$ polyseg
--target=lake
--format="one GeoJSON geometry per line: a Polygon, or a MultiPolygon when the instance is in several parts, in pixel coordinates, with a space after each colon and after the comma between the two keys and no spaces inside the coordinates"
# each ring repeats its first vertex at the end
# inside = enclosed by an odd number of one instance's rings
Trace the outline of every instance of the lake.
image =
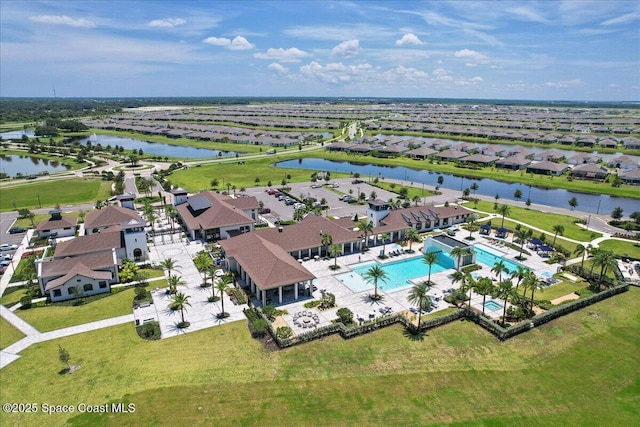
{"type": "Polygon", "coordinates": [[[140,140],[115,136],[103,135],[95,135],[79,139],[79,142],[84,145],[90,140],[93,145],[100,144],[104,147],[108,145],[114,146],[117,145],[129,149],[142,150],[144,154],[165,157],[165,156],[186,159],[194,159],[235,156],[236,151],[226,151],[191,147],[144,141],[140,140]]]}
{"type": "Polygon", "coordinates": [[[522,193],[522,206],[527,198],[531,199],[531,203],[563,208],[569,208],[568,201],[574,196],[578,202],[577,209],[587,212],[598,213],[609,213],[618,206],[622,207],[626,214],[640,210],[640,200],[605,195],[578,193],[562,189],[545,189],[517,183],[508,183],[485,178],[481,179],[466,178],[449,174],[439,174],[435,172],[426,170],[419,170],[403,167],[382,166],[349,162],[342,162],[313,158],[277,162],[276,167],[347,173],[359,173],[361,177],[383,177],[403,180],[408,183],[438,186],[437,180],[439,175],[443,176],[444,180],[441,187],[461,191],[465,188],[469,187],[475,182],[478,186],[477,194],[492,196],[499,194],[502,199],[514,200],[513,195],[516,189],[520,189],[522,193]]]}
{"type": "Polygon", "coordinates": [[[14,177],[19,173],[25,176],[30,175],[36,175],[43,172],[53,173],[56,172],[63,172],[71,168],[64,165],[58,160],[39,159],[39,158],[17,155],[0,155],[0,172],[8,174],[9,177],[14,177]]]}

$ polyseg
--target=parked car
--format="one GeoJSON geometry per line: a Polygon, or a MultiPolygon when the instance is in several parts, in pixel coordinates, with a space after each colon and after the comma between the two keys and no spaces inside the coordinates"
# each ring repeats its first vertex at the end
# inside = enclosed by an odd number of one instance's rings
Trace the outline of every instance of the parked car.
{"type": "Polygon", "coordinates": [[[269,208],[263,208],[258,211],[259,214],[264,214],[271,213],[271,209],[269,208]]]}
{"type": "Polygon", "coordinates": [[[314,183],[316,184],[312,184],[311,187],[311,188],[318,189],[316,188],[320,188],[323,186],[320,184],[314,183]]]}
{"type": "Polygon", "coordinates": [[[333,183],[332,186],[334,188],[338,188],[339,186],[339,184],[337,183],[333,183]]]}
{"type": "Polygon", "coordinates": [[[297,203],[296,200],[292,199],[286,199],[285,202],[285,204],[289,206],[292,205],[296,204],[297,203]]]}
{"type": "Polygon", "coordinates": [[[352,184],[357,184],[364,183],[364,181],[360,179],[354,179],[353,181],[352,179],[352,184]]]}
{"type": "Polygon", "coordinates": [[[302,203],[294,203],[293,206],[295,210],[301,209],[305,208],[306,205],[302,203]]]}
{"type": "Polygon", "coordinates": [[[1,256],[0,255],[0,260],[10,260],[14,257],[13,256],[12,254],[6,254],[1,256]]]}
{"type": "Polygon", "coordinates": [[[5,244],[1,244],[0,247],[0,251],[6,251],[15,250],[19,247],[18,246],[14,244],[15,245],[5,244]]]}
{"type": "Polygon", "coordinates": [[[279,193],[277,192],[279,191],[272,188],[268,188],[270,189],[266,190],[269,195],[275,195],[277,193],[279,193]]]}
{"type": "Polygon", "coordinates": [[[12,227],[8,230],[10,234],[14,234],[23,233],[27,231],[27,229],[23,227],[12,227]]]}
{"type": "Polygon", "coordinates": [[[0,268],[0,275],[3,275],[5,271],[5,268],[1,267],[0,268]]]}
{"type": "Polygon", "coordinates": [[[11,263],[11,261],[7,260],[2,260],[4,261],[0,261],[0,266],[5,267],[9,266],[11,263]]]}

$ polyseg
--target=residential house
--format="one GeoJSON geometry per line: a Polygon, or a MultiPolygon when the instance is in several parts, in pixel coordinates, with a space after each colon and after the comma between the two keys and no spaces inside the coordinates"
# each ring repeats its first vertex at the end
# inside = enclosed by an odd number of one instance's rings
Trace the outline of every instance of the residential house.
{"type": "Polygon", "coordinates": [[[513,155],[496,161],[495,164],[497,168],[500,168],[514,170],[520,170],[524,169],[531,164],[531,160],[521,155],[513,155]]]}
{"type": "Polygon", "coordinates": [[[634,185],[640,185],[640,169],[634,169],[628,170],[622,169],[618,169],[618,176],[625,184],[634,185]]]}
{"type": "Polygon", "coordinates": [[[621,155],[614,158],[609,159],[607,166],[611,168],[615,168],[625,170],[633,170],[638,168],[638,162],[632,158],[626,155],[621,155]]]}
{"type": "Polygon", "coordinates": [[[572,176],[576,178],[588,179],[597,180],[603,180],[607,177],[609,172],[607,168],[596,164],[590,163],[576,165],[572,170],[572,176]]]}
{"type": "Polygon", "coordinates": [[[532,173],[557,176],[564,174],[563,173],[570,168],[567,164],[562,164],[549,161],[541,161],[529,165],[526,169],[527,172],[532,173]]]}

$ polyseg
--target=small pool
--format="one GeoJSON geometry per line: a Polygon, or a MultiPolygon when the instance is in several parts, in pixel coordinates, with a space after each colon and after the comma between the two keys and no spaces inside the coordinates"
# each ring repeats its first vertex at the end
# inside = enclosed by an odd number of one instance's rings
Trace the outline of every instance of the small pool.
{"type": "Polygon", "coordinates": [[[503,306],[499,304],[494,301],[488,301],[484,304],[485,308],[486,308],[490,310],[499,310],[503,308],[503,306]]]}

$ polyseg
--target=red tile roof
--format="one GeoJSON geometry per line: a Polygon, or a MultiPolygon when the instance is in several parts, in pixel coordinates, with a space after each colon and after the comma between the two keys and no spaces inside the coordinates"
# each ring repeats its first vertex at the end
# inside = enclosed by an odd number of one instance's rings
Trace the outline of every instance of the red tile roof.
{"type": "Polygon", "coordinates": [[[138,213],[131,209],[114,206],[108,206],[102,209],[96,210],[86,215],[85,222],[85,229],[90,229],[106,227],[112,225],[118,225],[127,223],[133,219],[137,221],[142,221],[142,220],[138,213]]]}
{"type": "Polygon", "coordinates": [[[249,206],[253,207],[255,200],[255,209],[259,208],[255,197],[248,197],[246,201],[239,201],[245,198],[234,199],[209,191],[200,191],[199,193],[188,198],[186,203],[180,204],[176,208],[180,216],[190,230],[205,229],[211,229],[237,225],[250,224],[255,221],[242,210],[249,206]]]}

